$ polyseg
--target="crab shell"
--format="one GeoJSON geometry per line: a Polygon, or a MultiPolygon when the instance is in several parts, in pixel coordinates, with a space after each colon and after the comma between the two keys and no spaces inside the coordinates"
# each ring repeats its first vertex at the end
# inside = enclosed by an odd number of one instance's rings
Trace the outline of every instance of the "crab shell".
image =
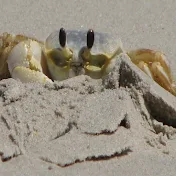
{"type": "Polygon", "coordinates": [[[109,64],[112,59],[117,55],[123,52],[121,40],[117,38],[117,36],[110,35],[106,33],[101,33],[95,32],[95,35],[93,47],[89,50],[86,45],[87,43],[87,31],[73,30],[68,30],[66,36],[67,36],[66,45],[64,48],[60,45],[58,37],[59,35],[59,31],[56,31],[50,34],[45,43],[45,52],[46,54],[48,67],[53,79],[56,80],[63,80],[77,75],[84,74],[91,76],[93,78],[101,78],[105,74],[110,71],[113,64],[109,64]],[[82,52],[87,51],[89,54],[89,59],[85,61],[82,56],[82,52]],[[67,60],[65,64],[61,65],[57,65],[53,59],[57,60],[57,58],[60,54],[60,58],[58,60],[59,64],[65,62],[61,58],[67,60]]]}

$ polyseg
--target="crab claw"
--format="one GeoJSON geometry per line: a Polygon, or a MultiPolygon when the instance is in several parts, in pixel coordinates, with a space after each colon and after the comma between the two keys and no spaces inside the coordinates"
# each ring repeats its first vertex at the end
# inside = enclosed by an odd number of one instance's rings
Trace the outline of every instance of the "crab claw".
{"type": "Polygon", "coordinates": [[[8,67],[10,73],[12,77],[12,78],[20,80],[20,81],[25,83],[28,82],[37,82],[44,83],[49,82],[51,83],[52,82],[43,72],[46,70],[43,70],[41,65],[43,60],[42,48],[41,47],[38,42],[28,39],[30,40],[26,40],[19,43],[12,49],[7,59],[8,67]]]}
{"type": "Polygon", "coordinates": [[[164,54],[158,51],[155,51],[147,49],[137,49],[139,50],[134,50],[127,52],[128,55],[133,63],[136,65],[143,71],[159,84],[161,86],[165,89],[170,92],[174,95],[176,96],[176,87],[174,83],[174,81],[172,77],[171,72],[168,61],[167,60],[164,54]]]}

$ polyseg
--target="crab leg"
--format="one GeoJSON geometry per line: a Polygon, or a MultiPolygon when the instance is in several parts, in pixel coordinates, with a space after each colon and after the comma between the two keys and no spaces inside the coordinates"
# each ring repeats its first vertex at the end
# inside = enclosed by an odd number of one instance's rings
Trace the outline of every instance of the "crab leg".
{"type": "Polygon", "coordinates": [[[173,80],[169,66],[168,62],[164,54],[160,52],[147,49],[137,49],[139,50],[134,50],[127,52],[128,55],[133,63],[136,65],[143,71],[159,84],[161,86],[165,89],[172,93],[172,94],[176,96],[176,87],[173,80]]]}
{"type": "Polygon", "coordinates": [[[174,86],[174,82],[172,81],[171,83],[169,79],[168,80],[168,75],[167,77],[166,73],[163,68],[159,62],[155,62],[153,63],[152,64],[150,69],[151,69],[155,82],[156,81],[158,83],[164,88],[170,92],[174,95],[176,96],[176,87],[174,86]]]}
{"type": "Polygon", "coordinates": [[[44,71],[41,66],[43,57],[44,57],[42,54],[42,49],[40,45],[35,41],[28,39],[30,40],[23,41],[17,44],[11,51],[7,59],[8,67],[9,70],[12,77],[12,78],[17,79],[18,79],[22,82],[42,82],[40,83],[53,82],[43,73],[44,71]]]}
{"type": "Polygon", "coordinates": [[[136,65],[149,76],[153,79],[154,79],[151,71],[149,68],[148,64],[142,61],[141,61],[136,65]]]}

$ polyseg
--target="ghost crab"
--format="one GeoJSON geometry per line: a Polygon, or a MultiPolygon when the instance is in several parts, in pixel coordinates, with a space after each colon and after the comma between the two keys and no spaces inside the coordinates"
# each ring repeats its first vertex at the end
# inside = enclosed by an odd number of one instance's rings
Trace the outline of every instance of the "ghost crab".
{"type": "MultiPolygon", "coordinates": [[[[94,79],[98,79],[109,73],[112,69],[119,54],[125,52],[123,48],[120,40],[116,39],[116,36],[103,33],[97,33],[90,29],[88,32],[82,31],[68,31],[66,32],[64,28],[63,28],[50,34],[44,43],[32,38],[20,35],[13,35],[5,33],[0,37],[0,78],[6,78],[10,76],[15,79],[18,79],[23,82],[35,82],[35,81],[44,83],[48,82],[52,83],[53,80],[62,80],[79,75],[84,74],[88,75],[94,79]]],[[[173,80],[169,66],[164,54],[160,52],[147,49],[138,49],[127,52],[126,53],[131,61],[166,90],[176,96],[176,87],[173,80]]]]}

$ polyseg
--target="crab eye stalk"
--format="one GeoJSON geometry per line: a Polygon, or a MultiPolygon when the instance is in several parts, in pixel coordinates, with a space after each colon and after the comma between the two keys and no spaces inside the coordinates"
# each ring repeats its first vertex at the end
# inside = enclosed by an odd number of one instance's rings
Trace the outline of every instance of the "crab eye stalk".
{"type": "Polygon", "coordinates": [[[91,29],[89,29],[87,33],[87,48],[90,49],[91,49],[94,43],[94,31],[91,29]]]}
{"type": "Polygon", "coordinates": [[[65,47],[66,43],[66,33],[64,28],[61,28],[59,34],[59,41],[61,46],[64,47],[65,47]]]}

